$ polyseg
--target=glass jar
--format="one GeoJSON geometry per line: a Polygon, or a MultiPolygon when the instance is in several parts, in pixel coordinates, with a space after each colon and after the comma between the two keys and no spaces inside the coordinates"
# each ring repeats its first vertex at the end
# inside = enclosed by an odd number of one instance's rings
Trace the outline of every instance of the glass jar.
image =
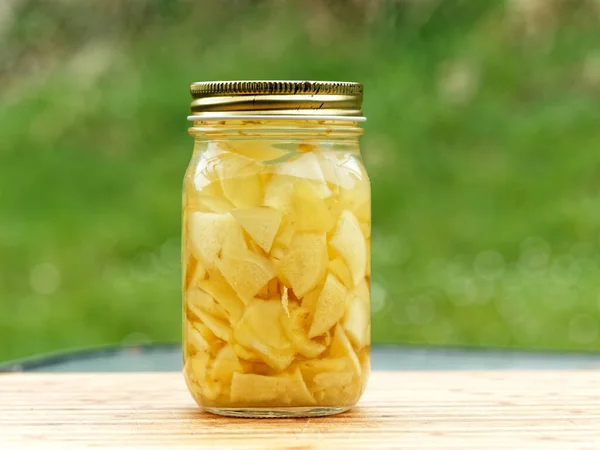
{"type": "Polygon", "coordinates": [[[370,368],[370,241],[371,219],[370,184],[359,153],[362,86],[356,83],[301,82],[216,82],[196,83],[191,86],[193,98],[190,134],[195,138],[194,152],[185,177],[183,197],[183,353],[185,381],[196,402],[210,412],[229,416],[262,417],[324,416],[344,411],[355,405],[364,391],[370,368]]]}

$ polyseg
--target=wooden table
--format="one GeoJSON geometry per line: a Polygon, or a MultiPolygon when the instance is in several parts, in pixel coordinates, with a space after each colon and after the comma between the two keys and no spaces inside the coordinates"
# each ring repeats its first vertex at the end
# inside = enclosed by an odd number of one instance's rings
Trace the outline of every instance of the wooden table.
{"type": "Polygon", "coordinates": [[[179,373],[141,373],[63,374],[25,373],[0,375],[0,449],[143,448],[180,449],[327,449],[449,448],[506,449],[600,449],[600,371],[522,371],[498,372],[373,372],[367,392],[357,408],[340,416],[306,419],[233,419],[214,416],[200,411],[191,399],[179,373]]]}

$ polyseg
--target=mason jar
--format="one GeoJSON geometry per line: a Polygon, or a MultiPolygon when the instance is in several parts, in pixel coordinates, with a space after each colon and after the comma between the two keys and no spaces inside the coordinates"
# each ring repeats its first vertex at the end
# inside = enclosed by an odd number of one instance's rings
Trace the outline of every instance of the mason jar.
{"type": "Polygon", "coordinates": [[[183,292],[183,358],[186,383],[196,402],[209,412],[228,416],[267,417],[321,416],[343,412],[357,403],[364,390],[370,370],[370,262],[371,210],[370,183],[360,156],[362,84],[345,82],[269,81],[198,82],[191,85],[192,100],[189,132],[194,137],[194,151],[184,180],[182,234],[183,292]]]}

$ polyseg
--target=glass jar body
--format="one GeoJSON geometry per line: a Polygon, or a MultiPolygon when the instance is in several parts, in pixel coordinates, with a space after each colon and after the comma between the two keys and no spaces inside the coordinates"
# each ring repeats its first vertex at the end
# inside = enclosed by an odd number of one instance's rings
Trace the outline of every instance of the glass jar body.
{"type": "Polygon", "coordinates": [[[191,132],[195,137],[194,152],[184,180],[182,247],[183,281],[183,346],[184,374],[189,390],[199,405],[214,413],[251,417],[327,415],[343,411],[355,405],[364,391],[370,368],[370,240],[371,218],[370,184],[360,156],[358,141],[359,128],[352,124],[319,121],[240,121],[213,123],[196,122],[191,132]]]}

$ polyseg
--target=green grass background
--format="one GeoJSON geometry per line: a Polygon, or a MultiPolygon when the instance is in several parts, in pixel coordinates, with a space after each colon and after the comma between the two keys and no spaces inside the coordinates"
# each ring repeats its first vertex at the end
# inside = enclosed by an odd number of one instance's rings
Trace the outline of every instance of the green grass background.
{"type": "Polygon", "coordinates": [[[373,185],[373,337],[375,342],[597,350],[600,343],[600,5],[592,0],[504,1],[417,0],[357,1],[97,1],[89,2],[10,0],[0,10],[0,361],[51,351],[120,342],[177,341],[180,333],[180,276],[179,243],[181,181],[193,147],[185,119],[189,106],[189,82],[218,79],[296,79],[353,80],[365,83],[364,111],[368,117],[361,146],[373,185]]]}

